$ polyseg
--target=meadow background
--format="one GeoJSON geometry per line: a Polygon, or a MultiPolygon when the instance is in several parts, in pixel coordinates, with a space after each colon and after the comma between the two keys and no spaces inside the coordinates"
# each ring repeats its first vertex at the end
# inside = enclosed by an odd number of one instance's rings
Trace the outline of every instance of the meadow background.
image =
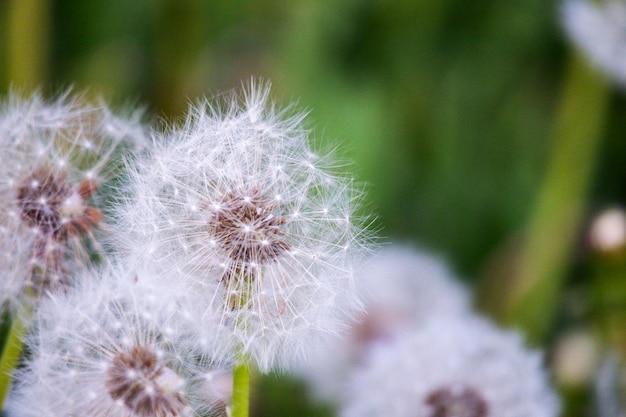
{"type": "MultiPolygon", "coordinates": [[[[235,88],[255,76],[272,81],[274,97],[284,103],[296,100],[300,109],[309,110],[309,123],[319,144],[335,147],[340,155],[354,162],[349,168],[367,187],[367,208],[378,215],[375,224],[386,242],[413,242],[446,258],[455,272],[476,290],[479,307],[501,322],[524,329],[531,343],[544,348],[566,402],[565,416],[587,416],[592,408],[592,378],[572,379],[558,371],[559,357],[573,334],[592,340],[592,364],[597,365],[608,351],[626,352],[626,251],[622,248],[601,254],[588,243],[589,222],[601,209],[626,205],[626,95],[624,89],[612,86],[576,58],[559,25],[559,2],[540,0],[420,0],[391,2],[382,0],[263,1],[141,0],[0,0],[0,92],[12,87],[25,92],[37,88],[51,95],[70,86],[121,106],[145,106],[148,118],[174,121],[183,115],[189,100],[235,88]],[[516,277],[528,262],[537,268],[532,296],[517,295],[516,277]],[[521,255],[534,249],[539,253],[555,253],[539,263],[521,255]],[[566,138],[577,136],[574,153],[566,138]]],[[[279,375],[260,378],[253,400],[253,416],[332,415],[332,409],[309,400],[302,385],[279,375]]]]}

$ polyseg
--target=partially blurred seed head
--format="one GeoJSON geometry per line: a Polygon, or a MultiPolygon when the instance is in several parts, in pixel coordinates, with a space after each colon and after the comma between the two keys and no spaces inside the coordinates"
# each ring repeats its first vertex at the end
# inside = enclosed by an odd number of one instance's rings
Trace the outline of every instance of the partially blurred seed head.
{"type": "Polygon", "coordinates": [[[145,142],[143,129],[136,114],[126,118],[114,116],[103,103],[93,104],[68,92],[54,101],[45,101],[39,94],[25,99],[12,92],[0,107],[0,134],[2,141],[0,158],[0,304],[7,302],[13,308],[25,287],[31,287],[38,294],[69,284],[71,272],[89,264],[94,251],[98,246],[93,233],[102,225],[102,188],[120,166],[113,162],[122,150],[135,151],[145,142]]]}
{"type": "Polygon", "coordinates": [[[358,289],[364,301],[364,310],[350,323],[350,327],[342,333],[342,337],[330,339],[308,358],[308,362],[298,369],[297,373],[310,383],[314,394],[324,400],[341,404],[347,394],[345,387],[352,371],[366,362],[371,350],[381,343],[390,343],[402,329],[408,326],[419,326],[434,316],[461,315],[470,314],[470,295],[468,290],[453,274],[443,260],[434,255],[408,245],[393,244],[383,249],[363,268],[357,270],[356,275],[359,281],[358,289]]]}
{"type": "Polygon", "coordinates": [[[391,342],[376,346],[366,364],[355,371],[349,388],[351,396],[340,414],[344,417],[368,416],[372,417],[393,415],[423,417],[516,417],[520,416],[557,417],[559,410],[559,403],[554,391],[549,385],[547,376],[542,367],[541,355],[536,352],[526,352],[518,335],[500,331],[488,322],[475,317],[437,316],[430,319],[424,325],[406,329],[391,342]]]}
{"type": "Polygon", "coordinates": [[[25,341],[31,354],[24,367],[18,371],[15,380],[18,385],[10,397],[10,415],[48,417],[63,415],[123,417],[171,417],[203,415],[223,406],[224,399],[205,395],[209,383],[204,375],[229,367],[230,363],[217,363],[200,351],[201,342],[191,328],[197,319],[185,303],[161,296],[162,289],[150,286],[148,276],[152,273],[144,271],[131,271],[122,265],[104,267],[100,270],[83,272],[80,281],[65,294],[52,294],[40,303],[35,332],[25,341]]]}

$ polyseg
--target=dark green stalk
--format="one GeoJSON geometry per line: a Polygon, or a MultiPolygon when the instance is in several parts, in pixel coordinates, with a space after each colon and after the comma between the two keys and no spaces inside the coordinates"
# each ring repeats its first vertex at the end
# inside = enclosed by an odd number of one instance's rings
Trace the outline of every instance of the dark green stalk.
{"type": "Polygon", "coordinates": [[[538,342],[543,338],[553,322],[554,314],[559,303],[559,296],[567,269],[570,253],[584,212],[587,195],[593,175],[609,102],[610,90],[606,80],[600,78],[581,57],[575,55],[569,64],[564,90],[557,116],[554,133],[554,147],[537,201],[528,226],[520,254],[520,261],[511,286],[507,291],[504,315],[505,321],[520,327],[526,332],[532,342],[538,342]]]}

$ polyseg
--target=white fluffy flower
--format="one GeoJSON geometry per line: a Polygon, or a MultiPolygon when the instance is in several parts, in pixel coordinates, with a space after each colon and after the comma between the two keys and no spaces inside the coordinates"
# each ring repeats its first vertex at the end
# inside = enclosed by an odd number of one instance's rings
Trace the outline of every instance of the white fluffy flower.
{"type": "Polygon", "coordinates": [[[468,291],[452,274],[443,261],[434,256],[409,246],[391,245],[379,254],[364,268],[356,273],[359,280],[359,290],[363,295],[365,309],[340,338],[332,338],[312,355],[306,365],[297,371],[311,384],[316,395],[323,399],[339,403],[346,398],[345,386],[355,368],[362,365],[370,350],[379,343],[386,343],[392,340],[403,327],[419,325],[434,316],[470,314],[470,296],[468,291]]]}
{"type": "Polygon", "coordinates": [[[354,373],[351,388],[351,398],[341,415],[345,417],[411,416],[418,417],[557,417],[559,410],[558,399],[548,383],[546,374],[542,368],[542,355],[537,352],[529,352],[524,349],[519,335],[501,331],[486,321],[473,317],[466,318],[437,316],[424,325],[406,331],[389,344],[380,344],[373,350],[368,365],[354,373]]]}
{"type": "Polygon", "coordinates": [[[303,115],[276,109],[269,99],[269,87],[252,84],[241,96],[226,96],[222,106],[214,106],[206,102],[191,108],[184,125],[158,136],[150,152],[131,169],[129,198],[118,209],[121,244],[134,262],[158,265],[163,279],[181,282],[183,288],[195,295],[206,320],[217,320],[221,326],[217,350],[231,352],[239,348],[263,370],[287,364],[290,358],[302,355],[320,333],[337,331],[343,319],[359,304],[353,288],[353,268],[363,253],[364,230],[355,218],[355,205],[359,197],[352,180],[339,172],[329,157],[318,155],[309,146],[307,133],[301,125],[303,115]]]}
{"type": "Polygon", "coordinates": [[[89,262],[90,250],[97,246],[93,238],[94,229],[98,228],[102,216],[99,195],[109,176],[113,175],[111,160],[122,145],[137,148],[145,138],[136,114],[127,119],[113,115],[102,103],[95,105],[87,104],[81,97],[72,97],[67,93],[55,101],[46,103],[38,94],[26,99],[12,94],[0,106],[0,133],[2,144],[0,148],[0,308],[6,301],[12,307],[16,306],[25,287],[29,286],[39,293],[68,283],[70,272],[89,262]]]}
{"type": "Polygon", "coordinates": [[[149,274],[130,272],[120,267],[107,267],[99,272],[88,272],[68,295],[52,295],[40,304],[35,332],[26,340],[32,359],[16,375],[17,386],[10,396],[8,405],[9,415],[47,417],[69,416],[154,417],[203,416],[217,405],[224,406],[228,400],[217,396],[210,398],[205,394],[214,377],[216,363],[188,347],[200,344],[195,333],[189,331],[189,324],[196,318],[187,313],[186,305],[164,302],[159,289],[147,285],[149,274]]]}
{"type": "Polygon", "coordinates": [[[562,23],[569,38],[583,53],[589,57],[592,63],[621,85],[626,85],[626,3],[622,0],[606,0],[598,3],[588,0],[565,0],[562,7],[562,23]]]}

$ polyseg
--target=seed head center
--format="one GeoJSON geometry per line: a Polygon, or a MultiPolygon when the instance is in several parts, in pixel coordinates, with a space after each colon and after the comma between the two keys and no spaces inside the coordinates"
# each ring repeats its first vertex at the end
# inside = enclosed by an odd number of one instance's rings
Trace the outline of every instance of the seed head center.
{"type": "Polygon", "coordinates": [[[479,393],[469,387],[460,385],[453,385],[453,386],[441,388],[434,391],[428,395],[425,401],[431,408],[431,413],[429,417],[486,417],[488,412],[488,407],[486,402],[479,393]]]}
{"type": "Polygon", "coordinates": [[[96,191],[97,187],[93,180],[85,179],[75,187],[68,181],[66,172],[62,171],[58,172],[46,167],[42,167],[37,169],[23,181],[18,188],[17,203],[21,211],[21,218],[30,226],[36,227],[43,236],[58,241],[62,241],[70,236],[85,234],[101,221],[101,213],[99,209],[89,206],[86,200],[96,191]]]}
{"type": "Polygon", "coordinates": [[[266,198],[257,189],[247,193],[230,193],[218,204],[213,204],[214,210],[208,225],[211,241],[215,241],[219,246],[238,267],[244,267],[254,264],[258,265],[271,262],[280,257],[285,251],[289,250],[289,246],[285,241],[285,232],[283,228],[285,221],[283,217],[275,215],[276,202],[266,198]]]}
{"type": "Polygon", "coordinates": [[[131,412],[131,416],[146,417],[176,417],[182,415],[183,411],[187,406],[187,401],[179,391],[183,384],[182,379],[171,370],[159,362],[152,349],[141,345],[130,348],[128,352],[121,352],[116,355],[106,373],[107,378],[105,384],[107,390],[112,399],[121,401],[131,412]]]}

